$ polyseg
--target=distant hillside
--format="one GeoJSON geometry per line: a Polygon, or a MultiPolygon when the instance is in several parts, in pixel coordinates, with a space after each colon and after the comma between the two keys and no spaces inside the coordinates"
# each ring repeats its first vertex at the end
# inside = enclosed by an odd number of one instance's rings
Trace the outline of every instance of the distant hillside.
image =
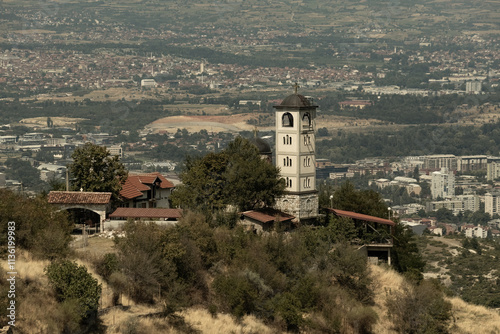
{"type": "Polygon", "coordinates": [[[447,237],[423,236],[418,239],[418,246],[426,262],[424,277],[439,279],[449,290],[450,294],[459,296],[467,302],[499,309],[500,305],[500,271],[498,265],[498,259],[500,255],[500,245],[493,241],[478,239],[468,239],[464,237],[447,237]]]}

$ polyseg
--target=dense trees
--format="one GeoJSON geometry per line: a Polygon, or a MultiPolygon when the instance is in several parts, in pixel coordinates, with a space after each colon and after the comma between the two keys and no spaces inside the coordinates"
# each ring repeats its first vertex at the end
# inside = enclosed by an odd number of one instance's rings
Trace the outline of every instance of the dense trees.
{"type": "Polygon", "coordinates": [[[7,172],[7,176],[11,179],[21,181],[24,187],[39,188],[44,184],[40,179],[40,172],[27,161],[16,158],[8,158],[5,163],[8,168],[7,172]]]}
{"type": "Polygon", "coordinates": [[[262,206],[272,205],[277,197],[283,193],[285,187],[284,182],[280,178],[278,169],[261,158],[256,147],[247,140],[238,136],[225,150],[219,153],[210,153],[201,158],[187,158],[186,167],[181,176],[184,185],[177,188],[172,197],[173,202],[185,208],[198,209],[211,212],[222,209],[228,205],[232,205],[243,211],[262,206]]]}
{"type": "Polygon", "coordinates": [[[493,124],[486,124],[480,127],[464,126],[445,127],[425,125],[412,126],[399,131],[380,131],[356,133],[347,133],[343,131],[330,139],[318,141],[316,145],[319,158],[327,158],[336,163],[345,163],[368,157],[385,157],[418,155],[441,154],[470,155],[481,154],[498,155],[500,142],[500,122],[493,124]]]}
{"type": "Polygon", "coordinates": [[[69,253],[70,234],[72,227],[68,221],[65,212],[59,212],[42,197],[30,198],[17,194],[5,189],[0,189],[0,243],[2,246],[2,252],[6,252],[8,222],[15,222],[15,234],[16,246],[29,251],[38,258],[52,259],[64,257],[69,253]]]}
{"type": "MultiPolygon", "coordinates": [[[[391,252],[393,265],[396,270],[415,280],[421,280],[425,263],[420,254],[414,239],[414,234],[407,228],[398,222],[392,229],[393,248],[391,252]]],[[[380,194],[372,190],[356,190],[351,182],[345,182],[339,189],[332,193],[331,200],[334,208],[344,210],[370,215],[383,218],[388,218],[388,209],[380,194]]],[[[357,234],[354,224],[350,228],[347,222],[335,219],[330,224],[330,229],[334,229],[336,236],[345,235],[347,240],[352,240],[357,234]]],[[[332,192],[324,190],[320,192],[320,200],[332,192]]],[[[370,237],[366,235],[362,238],[370,237]]],[[[383,231],[380,233],[387,233],[383,231]]]]}
{"type": "Polygon", "coordinates": [[[113,201],[117,201],[122,183],[127,179],[127,172],[119,160],[119,156],[111,156],[107,148],[90,143],[86,143],[83,147],[77,148],[72,155],[73,161],[68,167],[73,179],[72,185],[72,189],[77,191],[81,189],[92,192],[111,192],[113,201]]]}
{"type": "Polygon", "coordinates": [[[292,331],[307,330],[322,332],[337,332],[344,328],[364,328],[358,332],[368,332],[378,318],[370,306],[374,298],[369,287],[371,283],[365,257],[347,244],[338,243],[331,237],[329,229],[304,227],[292,234],[276,233],[261,235],[246,232],[240,227],[229,228],[225,226],[213,228],[207,224],[203,215],[190,213],[176,226],[166,228],[144,223],[126,223],[126,238],[117,239],[119,269],[109,276],[109,282],[113,285],[118,275],[124,275],[122,291],[130,291],[134,300],[145,302],[161,301],[165,306],[165,311],[170,312],[181,306],[204,305],[214,313],[227,312],[237,317],[253,314],[280,329],[292,331]]]}

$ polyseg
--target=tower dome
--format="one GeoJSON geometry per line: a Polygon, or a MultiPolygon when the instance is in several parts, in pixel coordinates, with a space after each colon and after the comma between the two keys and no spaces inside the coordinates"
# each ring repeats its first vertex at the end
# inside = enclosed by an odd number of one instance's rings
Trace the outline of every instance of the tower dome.
{"type": "Polygon", "coordinates": [[[292,94],[287,97],[283,100],[279,106],[281,108],[306,108],[313,107],[313,106],[310,100],[304,96],[299,94],[292,94]]]}
{"type": "Polygon", "coordinates": [[[272,154],[272,151],[270,146],[266,141],[259,137],[254,137],[256,138],[251,138],[250,140],[257,148],[260,154],[263,155],[272,154]]]}

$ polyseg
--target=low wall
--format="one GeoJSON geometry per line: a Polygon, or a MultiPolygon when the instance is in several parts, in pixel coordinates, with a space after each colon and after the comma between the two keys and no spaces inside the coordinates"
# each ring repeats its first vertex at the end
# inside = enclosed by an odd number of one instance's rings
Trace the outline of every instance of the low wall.
{"type": "MultiPolygon", "coordinates": [[[[110,231],[121,230],[123,226],[127,221],[128,220],[106,220],[104,223],[104,231],[110,231]]],[[[179,222],[175,221],[153,220],[140,220],[140,221],[148,223],[155,223],[161,226],[173,226],[177,224],[179,222]]]]}

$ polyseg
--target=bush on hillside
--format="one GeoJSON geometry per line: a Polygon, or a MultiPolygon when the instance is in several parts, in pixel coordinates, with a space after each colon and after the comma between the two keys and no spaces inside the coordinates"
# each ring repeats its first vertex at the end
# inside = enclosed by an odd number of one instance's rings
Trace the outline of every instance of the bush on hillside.
{"type": "Polygon", "coordinates": [[[15,240],[16,246],[30,251],[35,257],[39,258],[50,259],[63,258],[68,255],[70,251],[69,244],[71,240],[70,234],[72,230],[72,226],[67,219],[66,213],[59,211],[47,202],[44,197],[29,198],[6,189],[0,189],[0,245],[2,245],[2,253],[6,250],[8,231],[8,222],[15,222],[15,240]]]}
{"type": "Polygon", "coordinates": [[[96,316],[98,308],[102,288],[98,281],[87,271],[86,267],[82,266],[70,261],[66,260],[65,261],[55,262],[51,263],[45,270],[47,276],[56,293],[58,299],[62,304],[67,306],[75,312],[74,316],[82,321],[96,316]]]}

